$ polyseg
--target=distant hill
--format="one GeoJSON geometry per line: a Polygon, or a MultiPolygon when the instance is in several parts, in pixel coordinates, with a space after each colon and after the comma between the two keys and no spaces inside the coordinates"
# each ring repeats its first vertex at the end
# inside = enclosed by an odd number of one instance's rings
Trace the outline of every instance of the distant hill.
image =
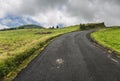
{"type": "Polygon", "coordinates": [[[44,28],[42,26],[31,24],[27,25],[23,25],[18,27],[10,28],[1,29],[1,31],[12,30],[23,29],[27,29],[40,28],[44,28]]]}
{"type": "Polygon", "coordinates": [[[29,25],[25,25],[17,27],[15,28],[20,29],[28,29],[31,28],[29,29],[34,28],[44,28],[41,26],[31,24],[29,25]]]}
{"type": "Polygon", "coordinates": [[[11,28],[13,27],[17,27],[22,25],[33,24],[40,25],[40,23],[36,21],[29,17],[18,16],[12,15],[9,14],[9,15],[4,16],[6,17],[0,18],[0,24],[11,28]]]}

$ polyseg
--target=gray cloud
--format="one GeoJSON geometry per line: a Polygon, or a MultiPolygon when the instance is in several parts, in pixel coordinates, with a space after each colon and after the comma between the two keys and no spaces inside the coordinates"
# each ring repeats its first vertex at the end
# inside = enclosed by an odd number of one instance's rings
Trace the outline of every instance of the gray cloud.
{"type": "Polygon", "coordinates": [[[80,18],[78,20],[82,19],[86,21],[86,22],[105,21],[107,25],[120,25],[120,22],[118,21],[120,18],[120,13],[119,8],[120,10],[120,5],[118,5],[120,2],[120,0],[111,0],[113,1],[107,0],[83,0],[85,1],[79,0],[71,0],[68,5],[67,8],[67,12],[73,16],[76,16],[76,18],[80,18]]]}
{"type": "MultiPolygon", "coordinates": [[[[41,13],[46,13],[50,10],[55,9],[62,9],[62,7],[69,1],[67,0],[22,0],[22,2],[20,6],[22,6],[18,8],[17,11],[18,11],[17,14],[22,14],[33,15],[41,13]]],[[[16,12],[15,10],[14,13],[16,12]]]]}
{"type": "Polygon", "coordinates": [[[67,13],[68,11],[70,15],[71,14],[73,16],[75,16],[79,18],[80,20],[81,18],[88,21],[90,20],[93,20],[95,16],[96,12],[96,9],[94,5],[91,0],[83,0],[85,1],[79,0],[73,0],[75,1],[71,0],[71,2],[70,0],[67,6],[67,13]]]}
{"type": "MultiPolygon", "coordinates": [[[[94,22],[103,21],[108,25],[120,25],[120,6],[120,0],[16,0],[10,0],[12,1],[14,1],[10,3],[8,10],[10,14],[12,14],[22,16],[26,16],[30,17],[35,20],[39,22],[44,24],[46,26],[55,25],[61,23],[66,24],[64,25],[78,24],[82,22],[94,22]]],[[[3,4],[2,9],[3,7],[2,12],[7,11],[7,8],[3,9],[4,5],[3,4]]],[[[5,2],[9,1],[9,0],[4,0],[5,2]]],[[[0,4],[2,4],[1,2],[0,4]]],[[[2,14],[1,12],[0,14],[2,14]]]]}

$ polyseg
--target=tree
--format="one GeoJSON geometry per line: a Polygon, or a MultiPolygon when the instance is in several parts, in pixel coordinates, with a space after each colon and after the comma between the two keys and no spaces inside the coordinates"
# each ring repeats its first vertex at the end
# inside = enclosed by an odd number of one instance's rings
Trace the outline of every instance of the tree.
{"type": "Polygon", "coordinates": [[[52,29],[54,29],[54,26],[52,26],[52,29]]]}
{"type": "Polygon", "coordinates": [[[80,26],[81,30],[85,30],[86,29],[85,24],[80,24],[80,26]]]}
{"type": "Polygon", "coordinates": [[[58,24],[56,28],[59,28],[58,24]]]}

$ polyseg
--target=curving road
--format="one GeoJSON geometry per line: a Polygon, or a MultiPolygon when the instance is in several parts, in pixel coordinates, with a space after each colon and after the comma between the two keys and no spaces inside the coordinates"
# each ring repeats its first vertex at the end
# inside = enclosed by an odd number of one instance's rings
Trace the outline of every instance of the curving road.
{"type": "Polygon", "coordinates": [[[66,34],[59,37],[55,39],[52,43],[47,46],[45,50],[38,55],[28,66],[27,68],[26,68],[18,74],[18,76],[12,81],[120,81],[120,63],[109,57],[109,55],[104,50],[97,47],[91,42],[87,39],[86,35],[92,31],[93,30],[89,30],[87,31],[83,31],[66,34]]]}

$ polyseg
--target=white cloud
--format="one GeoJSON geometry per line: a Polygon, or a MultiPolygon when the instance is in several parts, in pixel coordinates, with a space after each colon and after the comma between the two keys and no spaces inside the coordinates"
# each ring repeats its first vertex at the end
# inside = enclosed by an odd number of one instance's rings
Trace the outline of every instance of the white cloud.
{"type": "Polygon", "coordinates": [[[7,0],[0,0],[0,11],[1,9],[0,14],[0,18],[6,15],[7,14],[9,14],[14,11],[17,10],[18,7],[20,7],[20,2],[22,1],[18,0],[17,1],[15,0],[9,0],[11,1],[7,0]]]}
{"type": "Polygon", "coordinates": [[[44,13],[41,13],[31,18],[35,20],[36,20],[42,24],[46,27],[55,26],[59,24],[63,24],[67,26],[70,25],[77,23],[77,19],[74,17],[69,16],[68,14],[63,11],[64,12],[62,12],[58,10],[52,10],[48,11],[49,12],[42,14],[44,13]],[[53,15],[53,13],[54,13],[54,14],[53,15]]]}
{"type": "Polygon", "coordinates": [[[12,20],[8,19],[5,19],[0,22],[3,24],[7,24],[12,23],[12,20]]]}
{"type": "Polygon", "coordinates": [[[1,29],[10,28],[4,25],[1,25],[0,23],[0,29],[1,29]]]}
{"type": "MultiPolygon", "coordinates": [[[[0,18],[4,18],[7,14],[10,14],[20,16],[29,17],[36,21],[37,21],[43,25],[44,26],[48,27],[54,25],[61,24],[68,25],[77,24],[85,22],[96,22],[100,21],[104,22],[108,25],[120,25],[120,9],[120,1],[118,0],[111,0],[113,1],[107,0],[0,0],[0,18]]],[[[7,22],[5,23],[9,22],[7,20],[3,22],[7,22]]],[[[13,21],[12,23],[14,23],[13,21]]]]}

